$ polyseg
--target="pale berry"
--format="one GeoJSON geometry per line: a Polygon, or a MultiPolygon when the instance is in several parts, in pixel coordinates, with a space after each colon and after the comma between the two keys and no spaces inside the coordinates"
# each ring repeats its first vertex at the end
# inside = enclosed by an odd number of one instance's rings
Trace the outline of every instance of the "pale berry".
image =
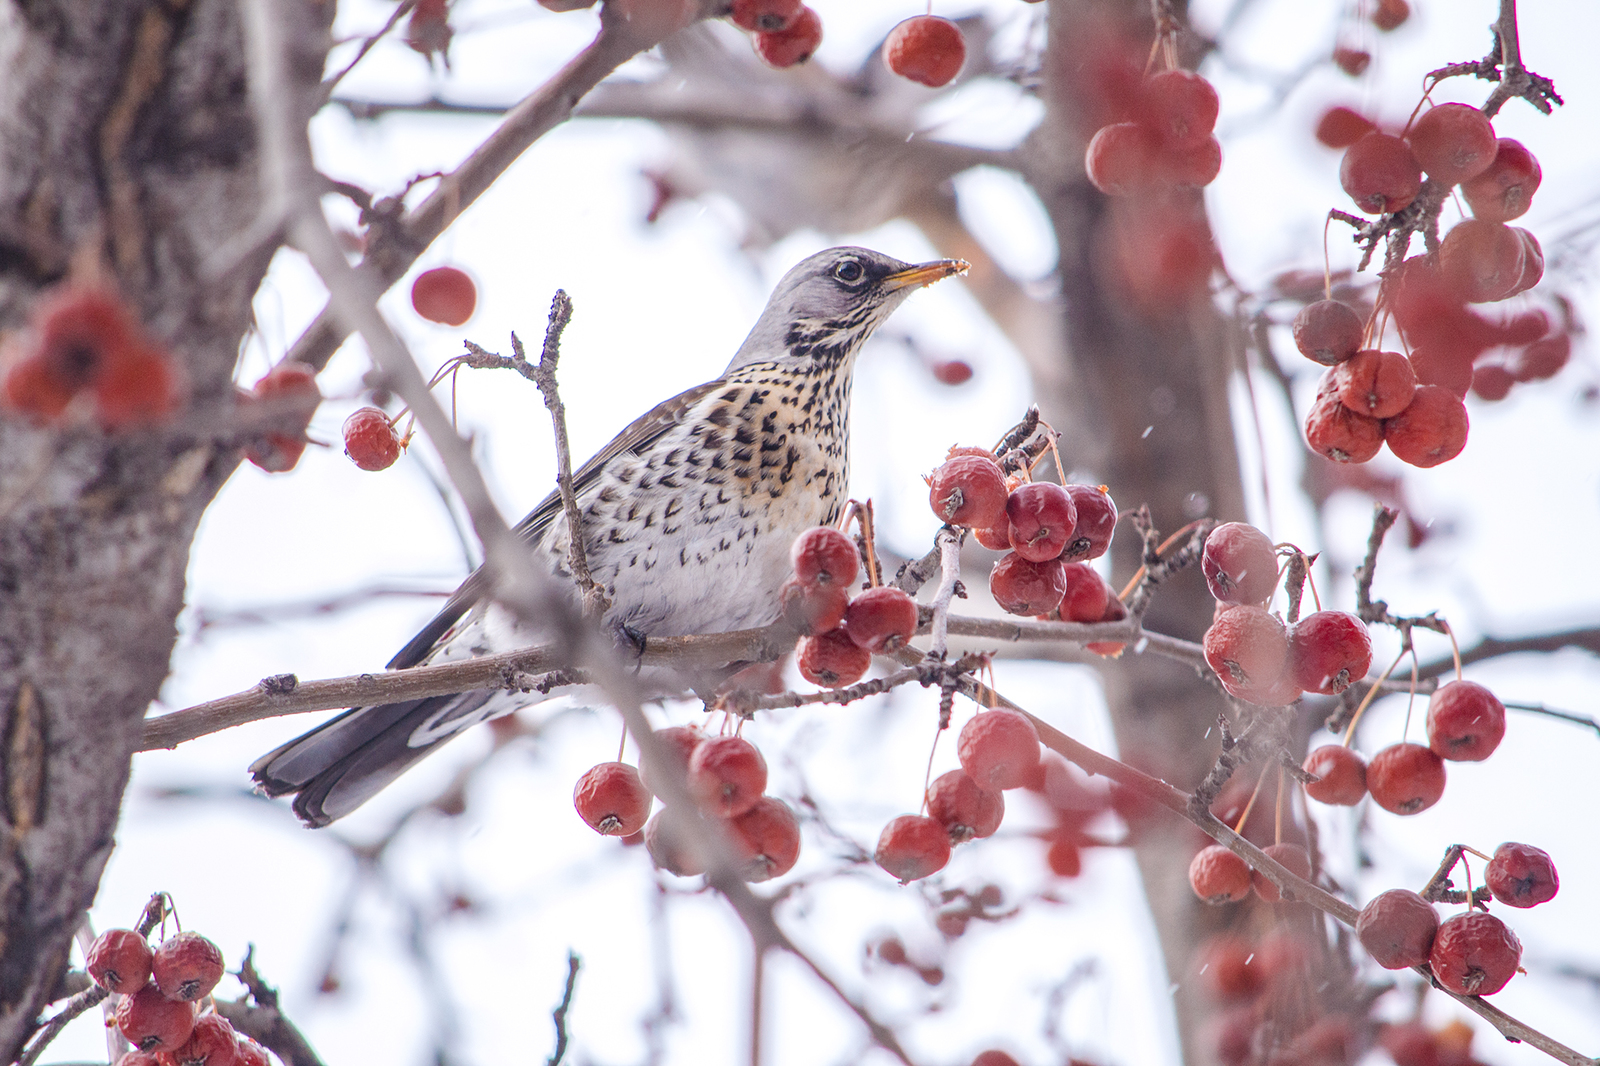
{"type": "Polygon", "coordinates": [[[224,972],[223,955],[217,945],[202,935],[192,932],[180,932],[162,942],[155,950],[152,960],[152,981],[166,998],[183,1001],[194,1001],[208,995],[220,980],[224,972]]]}
{"type": "Polygon", "coordinates": [[[891,72],[929,87],[941,87],[952,81],[959,72],[966,58],[966,44],[960,28],[950,20],[931,15],[921,15],[906,19],[892,28],[883,46],[883,60],[891,72]]]}
{"type": "Polygon", "coordinates": [[[1155,167],[1159,154],[1159,146],[1150,130],[1144,125],[1129,122],[1109,125],[1099,129],[1089,143],[1085,158],[1086,173],[1092,184],[1103,193],[1113,196],[1128,196],[1151,186],[1155,179],[1155,167]]]}
{"type": "Polygon", "coordinates": [[[741,863],[741,878],[751,882],[765,881],[788,872],[796,863],[800,848],[800,834],[799,823],[791,809],[782,800],[763,795],[752,808],[728,822],[728,829],[741,863]]]}
{"type": "Polygon", "coordinates": [[[1421,345],[1413,348],[1409,357],[1419,385],[1437,385],[1443,387],[1463,400],[1472,386],[1473,370],[1471,353],[1462,353],[1442,345],[1421,345]]]}
{"type": "Polygon", "coordinates": [[[1499,138],[1491,166],[1475,177],[1461,184],[1461,192],[1476,218],[1494,222],[1506,222],[1521,216],[1529,209],[1532,196],[1542,181],[1542,171],[1535,157],[1519,142],[1510,138],[1499,138]]]}
{"type": "Polygon", "coordinates": [[[945,827],[929,816],[902,815],[891,820],[881,833],[874,855],[875,862],[903,884],[928,876],[943,868],[949,861],[951,850],[950,839],[945,827]]]}
{"type": "Polygon", "coordinates": [[[1271,598],[1278,579],[1277,556],[1271,540],[1261,531],[1246,523],[1228,522],[1216,526],[1207,537],[1202,553],[1202,570],[1212,595],[1220,602],[1239,605],[1263,603],[1271,598]]]}
{"type": "Polygon", "coordinates": [[[1552,899],[1559,890],[1559,879],[1550,855],[1541,849],[1517,842],[1505,842],[1497,848],[1485,869],[1485,881],[1496,900],[1510,907],[1529,908],[1552,899]]]}
{"type": "Polygon", "coordinates": [[[1500,919],[1481,911],[1472,910],[1447,919],[1440,925],[1429,954],[1429,964],[1435,979],[1446,990],[1461,995],[1489,995],[1499,991],[1509,982],[1520,964],[1521,944],[1517,937],[1500,919]]]}
{"type": "Polygon", "coordinates": [[[1447,778],[1443,760],[1428,747],[1404,741],[1385,748],[1373,756],[1367,766],[1367,787],[1375,803],[1392,813],[1403,815],[1416,814],[1433,806],[1443,794],[1447,778]]]}
{"type": "Polygon", "coordinates": [[[240,1033],[237,1046],[238,1056],[237,1066],[271,1066],[271,1061],[265,1048],[250,1037],[240,1033]]]}
{"type": "Polygon", "coordinates": [[[129,1042],[141,1051],[170,1053],[183,1045],[192,1033],[195,1021],[195,1005],[191,1002],[166,998],[155,984],[151,983],[130,994],[124,996],[118,1004],[115,1015],[117,1025],[129,1042]]]}
{"type": "Polygon", "coordinates": [[[837,585],[847,589],[854,583],[860,568],[859,553],[854,541],[840,530],[827,526],[818,526],[810,529],[797,537],[791,548],[790,559],[796,580],[809,585],[837,585]]]}
{"type": "Polygon", "coordinates": [[[753,807],[765,791],[767,779],[767,766],[759,750],[747,740],[736,736],[708,738],[696,747],[688,765],[687,780],[689,793],[704,810],[725,818],[736,817],[753,807]]]}
{"type": "Polygon", "coordinates": [[[1013,552],[1009,552],[990,569],[989,588],[998,605],[1008,613],[1027,616],[1047,615],[1059,607],[1065,592],[1066,584],[1064,564],[1055,557],[1044,562],[1032,562],[1013,552]]]}
{"type": "Polygon", "coordinates": [[[1512,295],[1517,295],[1534,287],[1542,280],[1545,268],[1545,260],[1540,243],[1530,231],[1519,227],[1512,227],[1512,231],[1518,236],[1522,243],[1524,252],[1523,271],[1512,291],[1512,295]]]}
{"type": "Polygon", "coordinates": [[[711,826],[706,826],[695,812],[665,807],[653,815],[646,824],[644,831],[644,841],[646,849],[656,867],[680,877],[698,876],[707,870],[705,851],[700,842],[702,834],[713,831],[711,826]]]}
{"type": "Polygon", "coordinates": [[[1411,465],[1428,468],[1452,459],[1464,449],[1469,431],[1468,415],[1462,399],[1449,389],[1435,385],[1424,385],[1417,388],[1410,405],[1398,415],[1383,421],[1384,440],[1396,457],[1411,465]]]}
{"type": "Polygon", "coordinates": [[[798,634],[807,635],[830,631],[841,625],[849,605],[847,586],[831,582],[826,584],[806,583],[792,577],[781,586],[779,592],[780,611],[783,618],[798,634]]]}
{"type": "Polygon", "coordinates": [[[379,408],[368,406],[359,409],[348,417],[341,428],[346,454],[356,466],[367,471],[380,471],[389,467],[397,460],[402,448],[402,442],[388,416],[379,408]]]}
{"type": "Polygon", "coordinates": [[[1003,472],[990,454],[952,456],[929,477],[929,502],[935,516],[947,524],[985,528],[1004,524],[1008,493],[1003,472]]]}
{"type": "MultiPolygon", "coordinates": [[[[1118,658],[1126,646],[1122,643],[1107,641],[1088,642],[1085,646],[1087,650],[1103,657],[1118,658]]],[[[1113,595],[1108,599],[1106,611],[1098,621],[1103,622],[1115,622],[1125,620],[1128,615],[1127,608],[1117,596],[1113,595]]]]}
{"type": "Polygon", "coordinates": [[[1409,145],[1399,137],[1375,131],[1364,135],[1347,149],[1340,166],[1340,179],[1344,189],[1362,211],[1371,214],[1383,214],[1400,210],[1411,203],[1421,188],[1421,169],[1409,145]]]}
{"type": "Polygon", "coordinates": [[[1310,798],[1329,805],[1355,806],[1367,795],[1366,776],[1366,763],[1358,753],[1342,745],[1325,745],[1310,752],[1303,764],[1303,769],[1320,779],[1304,786],[1306,793],[1310,798]]]}
{"type": "Polygon", "coordinates": [[[1559,373],[1570,359],[1572,347],[1570,334],[1562,334],[1537,340],[1520,351],[1510,365],[1509,369],[1513,378],[1520,382],[1549,379],[1559,373]]]}
{"type": "Polygon", "coordinates": [[[150,978],[153,954],[145,938],[132,930],[122,929],[109,929],[98,936],[87,953],[85,969],[91,979],[109,992],[123,994],[134,992],[145,985],[150,978]]]}
{"type": "Polygon", "coordinates": [[[688,764],[695,750],[706,737],[702,730],[693,726],[672,726],[653,731],[654,735],[663,751],[665,766],[660,763],[646,763],[640,767],[640,779],[645,786],[655,797],[662,797],[666,780],[675,780],[680,788],[686,788],[688,764]]]}
{"type": "Polygon", "coordinates": [[[845,629],[841,627],[818,634],[803,637],[796,647],[796,664],[803,677],[814,684],[836,689],[859,681],[870,669],[872,652],[855,641],[845,629]]]}
{"type": "Polygon", "coordinates": [[[963,769],[982,788],[998,791],[1023,786],[1039,765],[1040,757],[1038,733],[1032,722],[1023,714],[1004,708],[995,708],[975,714],[962,729],[957,741],[957,753],[963,769]]]}
{"type": "Polygon", "coordinates": [[[1431,108],[1422,114],[1413,125],[1408,137],[1413,152],[1422,168],[1429,176],[1445,185],[1454,185],[1475,177],[1488,169],[1496,155],[1496,138],[1490,119],[1477,108],[1458,103],[1446,103],[1431,108]]]}
{"type": "Polygon", "coordinates": [[[964,360],[953,359],[936,361],[930,367],[930,372],[939,383],[949,386],[958,386],[964,384],[974,376],[973,366],[964,360]]]}
{"type": "Polygon", "coordinates": [[[1492,754],[1504,737],[1506,720],[1504,704],[1484,686],[1468,680],[1458,680],[1440,686],[1430,699],[1426,722],[1430,748],[1442,758],[1454,761],[1482,761],[1492,754]]]}
{"type": "Polygon", "coordinates": [[[1291,327],[1294,343],[1302,354],[1321,364],[1331,366],[1350,358],[1360,349],[1364,328],[1361,316],[1347,304],[1332,299],[1324,299],[1308,304],[1295,315],[1291,327]]]}
{"type": "Polygon", "coordinates": [[[946,828],[952,844],[959,844],[975,838],[988,837],[994,833],[1003,819],[1005,807],[1003,793],[982,788],[963,770],[952,770],[935,779],[927,791],[927,810],[929,815],[946,828]]]}
{"type": "MultiPolygon", "coordinates": [[[[1310,862],[1305,846],[1299,843],[1277,843],[1263,849],[1264,853],[1294,874],[1304,879],[1309,879],[1311,874],[1310,862]]],[[[1258,871],[1252,869],[1251,876],[1252,887],[1260,898],[1267,902],[1279,902],[1283,897],[1277,885],[1258,871]]]]}
{"type": "Polygon", "coordinates": [[[414,310],[423,318],[437,323],[458,327],[465,324],[472,316],[476,306],[477,296],[475,283],[467,273],[455,267],[444,266],[430,269],[419,274],[412,284],[411,297],[414,310]]]}
{"type": "Polygon", "coordinates": [[[1106,487],[1073,484],[1064,486],[1074,505],[1076,520],[1072,536],[1059,557],[1065,562],[1085,561],[1100,557],[1107,551],[1113,536],[1118,516],[1117,508],[1106,487]]]}
{"type": "Polygon", "coordinates": [[[787,68],[804,62],[810,58],[822,41],[822,26],[820,18],[810,6],[802,6],[800,11],[784,29],[777,31],[767,31],[755,33],[754,42],[756,51],[765,62],[774,67],[787,68]]]}
{"type": "Polygon", "coordinates": [[[1210,184],[1219,175],[1222,163],[1222,148],[1219,140],[1212,136],[1193,147],[1180,149],[1166,148],[1156,157],[1157,172],[1165,184],[1188,188],[1202,188],[1210,184]]]}
{"type": "Polygon", "coordinates": [[[580,777],[574,789],[574,805],[585,823],[602,835],[628,836],[642,829],[650,814],[651,792],[644,784],[637,769],[622,762],[606,762],[594,766],[580,777]]]}
{"type": "Polygon", "coordinates": [[[1371,664],[1372,654],[1371,640],[1365,625],[1358,618],[1346,612],[1327,610],[1305,616],[1289,630],[1289,668],[1296,683],[1302,690],[1335,696],[1365,676],[1371,664]]]}
{"type": "Polygon", "coordinates": [[[1213,904],[1243,900],[1249,893],[1252,885],[1252,871],[1243,859],[1222,845],[1214,844],[1199,851],[1192,860],[1189,869],[1189,879],[1192,889],[1201,900],[1213,904]]]}

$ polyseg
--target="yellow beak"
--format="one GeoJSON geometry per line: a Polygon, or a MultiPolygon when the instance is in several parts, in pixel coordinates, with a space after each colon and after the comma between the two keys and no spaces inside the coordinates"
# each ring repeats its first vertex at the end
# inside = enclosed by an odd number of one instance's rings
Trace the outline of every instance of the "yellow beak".
{"type": "Polygon", "coordinates": [[[909,267],[885,277],[882,284],[884,290],[891,292],[913,286],[925,286],[955,274],[965,274],[971,266],[963,259],[943,259],[909,267]]]}

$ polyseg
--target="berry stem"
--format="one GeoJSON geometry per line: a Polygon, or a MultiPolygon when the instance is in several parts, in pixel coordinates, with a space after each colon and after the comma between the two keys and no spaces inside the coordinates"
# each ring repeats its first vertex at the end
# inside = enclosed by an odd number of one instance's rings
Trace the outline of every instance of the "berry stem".
{"type": "Polygon", "coordinates": [[[1480,858],[1487,862],[1491,861],[1492,857],[1477,850],[1467,845],[1461,845],[1462,850],[1480,858]]]}
{"type": "Polygon", "coordinates": [[[1407,712],[1402,734],[1402,741],[1409,730],[1409,721],[1414,708],[1415,698],[1419,681],[1419,668],[1414,646],[1410,646],[1412,662],[1412,675],[1408,699],[1407,712]]]}
{"type": "Polygon", "coordinates": [[[624,719],[621,732],[617,757],[616,762],[624,762],[623,758],[625,751],[625,747],[628,735],[628,730],[626,720],[624,719]]]}
{"type": "Polygon", "coordinates": [[[1343,747],[1349,747],[1356,727],[1364,713],[1381,689],[1383,684],[1398,665],[1406,653],[1404,647],[1396,658],[1377,680],[1370,687],[1353,715],[1349,725],[1346,730],[1342,743],[1343,747]]]}
{"type": "Polygon", "coordinates": [[[1240,835],[1258,797],[1268,769],[1264,767],[1250,798],[1232,831],[1237,835],[1240,835]]]}
{"type": "Polygon", "coordinates": [[[1459,645],[1452,629],[1447,622],[1441,619],[1440,623],[1451,644],[1454,668],[1457,682],[1462,680],[1462,660],[1459,645]]]}
{"type": "Polygon", "coordinates": [[[1331,300],[1331,265],[1328,238],[1332,219],[1331,215],[1325,219],[1323,237],[1324,267],[1324,299],[1331,300]]]}
{"type": "Polygon", "coordinates": [[[1274,845],[1283,843],[1284,776],[1283,769],[1280,765],[1277,772],[1277,787],[1275,799],[1274,845]]]}

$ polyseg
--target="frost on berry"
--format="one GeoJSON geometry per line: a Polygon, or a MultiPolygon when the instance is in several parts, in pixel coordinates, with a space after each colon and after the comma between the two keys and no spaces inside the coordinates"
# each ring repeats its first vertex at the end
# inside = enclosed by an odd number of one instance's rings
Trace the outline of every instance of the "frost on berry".
{"type": "Polygon", "coordinates": [[[1329,298],[1308,304],[1295,315],[1291,327],[1294,344],[1303,355],[1321,364],[1331,366],[1350,358],[1360,349],[1364,328],[1361,316],[1347,304],[1329,298]]]}
{"type": "Polygon", "coordinates": [[[195,1020],[195,1007],[193,1002],[166,998],[155,984],[151,983],[122,998],[116,1009],[116,1022],[125,1037],[139,1050],[150,1052],[172,1052],[185,1043],[193,1031],[195,1020]]]}
{"type": "Polygon", "coordinates": [[[1329,610],[1315,612],[1303,618],[1289,630],[1289,668],[1295,682],[1302,690],[1336,696],[1366,675],[1372,661],[1372,644],[1366,627],[1357,617],[1346,612],[1329,610]]]}
{"type": "Polygon", "coordinates": [[[908,643],[917,630],[918,610],[915,600],[902,590],[889,586],[881,586],[864,591],[847,608],[842,626],[854,643],[872,653],[893,652],[908,643]]]}
{"type": "Polygon", "coordinates": [[[1288,658],[1288,641],[1282,623],[1263,608],[1251,606],[1237,606],[1221,611],[1203,637],[1204,656],[1226,690],[1237,698],[1257,702],[1278,688],[1280,679],[1284,676],[1288,658]]]}
{"type": "Polygon", "coordinates": [[[380,409],[369,406],[358,409],[347,418],[342,427],[342,433],[346,455],[360,469],[374,472],[386,469],[398,459],[403,444],[388,416],[380,409]]]}
{"type": "Polygon", "coordinates": [[[929,477],[929,502],[934,515],[947,524],[972,526],[985,528],[1004,524],[1008,492],[1002,470],[990,455],[961,454],[949,458],[929,477]]]}
{"type": "Polygon", "coordinates": [[[164,996],[172,1000],[193,1001],[208,995],[220,980],[224,972],[223,956],[218,946],[202,935],[192,932],[181,932],[162,942],[155,950],[152,961],[152,980],[164,996]]]}
{"type": "Polygon", "coordinates": [[[673,726],[653,731],[654,735],[664,752],[665,766],[648,762],[640,767],[641,781],[654,796],[662,797],[666,779],[675,779],[680,787],[686,787],[688,764],[695,750],[705,738],[705,734],[698,728],[691,726],[673,726]]]}
{"type": "Polygon", "coordinates": [[[1424,385],[1417,388],[1410,405],[1399,414],[1382,422],[1384,440],[1396,457],[1413,466],[1428,468],[1452,459],[1464,449],[1470,429],[1466,408],[1460,397],[1444,386],[1424,385]]]}
{"type": "Polygon", "coordinates": [[[1536,158],[1519,142],[1510,138],[1500,138],[1497,142],[1496,153],[1489,167],[1477,176],[1462,183],[1461,192],[1476,218],[1494,222],[1506,222],[1521,216],[1529,209],[1532,196],[1541,183],[1542,173],[1536,158]]]}
{"type": "Polygon", "coordinates": [[[1097,486],[1073,484],[1064,486],[1074,505],[1076,518],[1073,534],[1059,557],[1065,562],[1080,562],[1100,557],[1107,551],[1113,536],[1118,516],[1117,508],[1105,486],[1097,486]]]}
{"type": "Polygon", "coordinates": [[[822,26],[820,18],[810,6],[802,6],[798,15],[782,30],[755,33],[754,46],[759,56],[769,65],[779,68],[787,68],[804,62],[810,58],[822,41],[822,26]]]}
{"type": "Polygon", "coordinates": [[[99,935],[88,950],[85,968],[91,979],[111,993],[125,994],[133,992],[144,986],[151,976],[152,952],[145,938],[130,929],[110,929],[99,935]]]}
{"type": "Polygon", "coordinates": [[[796,648],[796,664],[802,676],[814,684],[832,688],[840,688],[858,682],[870,670],[872,653],[852,639],[849,633],[842,627],[802,638],[796,648]]]}
{"type": "Polygon", "coordinates": [[[1430,748],[1442,758],[1454,761],[1481,761],[1493,753],[1503,738],[1506,724],[1504,705],[1487,688],[1472,681],[1460,680],[1441,685],[1430,700],[1426,722],[1430,748]]]}
{"type": "Polygon", "coordinates": [[[1277,585],[1278,575],[1276,552],[1270,539],[1258,529],[1245,523],[1229,522],[1217,526],[1207,537],[1202,554],[1202,569],[1212,595],[1221,602],[1232,604],[1260,604],[1270,599],[1277,585]]]}
{"type": "Polygon", "coordinates": [[[1520,961],[1521,945],[1517,937],[1500,919],[1481,911],[1470,911],[1447,918],[1439,927],[1429,955],[1429,964],[1435,978],[1444,989],[1462,995],[1490,995],[1502,989],[1515,973],[1520,961]]]}
{"type": "MultiPolygon", "coordinates": [[[[1304,844],[1283,842],[1271,845],[1263,849],[1266,854],[1292,873],[1304,879],[1309,879],[1311,874],[1310,860],[1304,844]]],[[[1283,897],[1278,886],[1258,871],[1251,870],[1251,883],[1258,896],[1266,902],[1279,902],[1283,897]]]]}
{"type": "Polygon", "coordinates": [[[1485,869],[1485,880],[1495,900],[1512,907],[1529,908],[1554,898],[1559,888],[1559,879],[1550,855],[1541,849],[1521,843],[1505,842],[1497,848],[1485,869]]]}
{"type": "Polygon", "coordinates": [[[765,791],[767,779],[767,766],[759,750],[748,741],[736,736],[708,738],[696,747],[688,765],[687,782],[690,794],[703,809],[724,818],[736,817],[753,807],[765,791]]]}
{"type": "Polygon", "coordinates": [[[847,587],[839,584],[809,584],[791,577],[779,589],[780,612],[785,622],[801,635],[823,633],[842,625],[849,604],[847,587]]]}
{"type": "Polygon", "coordinates": [[[763,796],[748,811],[728,822],[728,829],[741,864],[740,877],[751,882],[765,881],[788,872],[796,863],[800,848],[799,823],[789,806],[775,797],[763,796]]]}
{"type": "Polygon", "coordinates": [[[890,72],[930,87],[940,87],[952,81],[959,72],[966,58],[966,45],[960,28],[950,20],[930,15],[922,15],[903,20],[892,29],[883,45],[883,59],[890,72]]]}
{"type": "Polygon", "coordinates": [[[579,778],[574,790],[574,805],[585,823],[602,835],[628,836],[642,829],[650,813],[651,793],[633,766],[619,762],[605,762],[592,767],[579,778]]]}
{"type": "Polygon", "coordinates": [[[881,833],[874,855],[875,862],[903,884],[928,876],[943,868],[949,861],[951,850],[950,838],[945,827],[929,816],[902,815],[890,820],[881,833]]]}
{"type": "Polygon", "coordinates": [[[1198,897],[1208,903],[1217,904],[1242,900],[1249,894],[1252,882],[1252,871],[1242,858],[1220,844],[1214,844],[1200,850],[1191,862],[1189,873],[1190,884],[1198,897]]]}
{"type": "Polygon", "coordinates": [[[989,588],[998,605],[1008,613],[1026,616],[1048,615],[1060,605],[1066,590],[1065,566],[1058,558],[1042,562],[1032,562],[1013,552],[1008,552],[990,571],[989,588]]]}
{"type": "Polygon", "coordinates": [[[992,790],[1003,790],[1023,786],[1040,764],[1038,731],[1026,716],[1004,707],[976,713],[962,729],[957,742],[957,753],[963,769],[981,787],[992,790]]]}
{"type": "Polygon", "coordinates": [[[1416,388],[1416,376],[1407,358],[1402,353],[1369,349],[1360,351],[1333,369],[1333,378],[1342,404],[1359,413],[1375,419],[1383,419],[1400,413],[1409,405],[1416,388]]]}
{"type": "Polygon", "coordinates": [[[1434,805],[1442,795],[1446,781],[1445,767],[1441,758],[1426,746],[1406,742],[1389,746],[1373,756],[1367,766],[1367,785],[1374,802],[1384,809],[1400,815],[1416,814],[1434,805]]]}
{"type": "Polygon", "coordinates": [[[795,578],[803,584],[821,586],[835,585],[847,589],[854,583],[860,569],[860,556],[854,541],[841,531],[828,526],[818,526],[808,530],[797,537],[791,548],[790,559],[795,578]]]}
{"type": "Polygon", "coordinates": [[[935,779],[927,790],[927,809],[930,816],[946,828],[952,844],[960,844],[972,839],[988,837],[997,830],[1005,814],[1003,793],[982,788],[963,770],[952,770],[935,779]]]}
{"type": "Polygon", "coordinates": [[[1431,177],[1445,185],[1453,185],[1479,175],[1490,166],[1496,154],[1497,143],[1491,121],[1482,111],[1465,104],[1447,103],[1430,108],[1415,121],[1408,137],[1412,150],[1423,170],[1431,177]]]}
{"type": "Polygon", "coordinates": [[[238,1055],[237,1066],[271,1066],[271,1061],[265,1048],[247,1035],[239,1034],[237,1048],[238,1055]]]}
{"type": "Polygon", "coordinates": [[[1358,753],[1342,745],[1325,745],[1310,752],[1303,764],[1303,769],[1320,779],[1305,785],[1306,794],[1313,799],[1329,805],[1355,806],[1367,795],[1366,774],[1366,763],[1358,753]]]}

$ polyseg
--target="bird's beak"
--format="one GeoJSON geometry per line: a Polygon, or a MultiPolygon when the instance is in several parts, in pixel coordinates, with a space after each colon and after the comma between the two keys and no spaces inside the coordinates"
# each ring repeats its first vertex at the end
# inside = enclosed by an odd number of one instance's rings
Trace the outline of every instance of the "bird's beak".
{"type": "Polygon", "coordinates": [[[919,287],[928,285],[955,274],[965,274],[969,268],[969,263],[960,259],[945,259],[912,266],[886,276],[881,284],[884,291],[891,292],[914,286],[919,287]]]}

